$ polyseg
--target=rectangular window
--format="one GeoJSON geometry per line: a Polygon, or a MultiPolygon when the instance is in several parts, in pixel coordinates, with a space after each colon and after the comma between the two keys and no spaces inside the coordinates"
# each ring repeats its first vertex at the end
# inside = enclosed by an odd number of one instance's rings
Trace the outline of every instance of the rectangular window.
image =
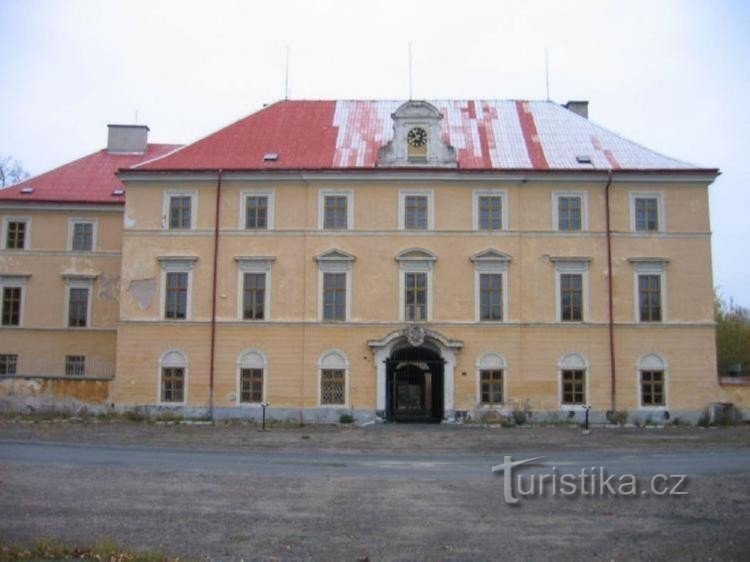
{"type": "Polygon", "coordinates": [[[641,322],[660,322],[662,318],[661,309],[661,276],[657,274],[638,275],[639,305],[640,319],[641,322]]]}
{"type": "Polygon", "coordinates": [[[161,402],[175,402],[179,403],[184,401],[184,392],[185,372],[183,367],[162,367],[162,377],[161,402]]]}
{"type": "Polygon", "coordinates": [[[188,277],[188,272],[166,272],[165,319],[186,319],[187,315],[188,277]]]}
{"type": "Polygon", "coordinates": [[[658,206],[658,198],[654,197],[637,197],[634,202],[635,208],[635,231],[659,231],[658,206]]]}
{"type": "Polygon", "coordinates": [[[68,327],[87,327],[88,311],[89,288],[69,288],[68,317],[68,327]]]}
{"type": "Polygon", "coordinates": [[[2,326],[16,326],[20,325],[20,318],[22,291],[22,287],[4,287],[2,297],[2,326]]]}
{"type": "Polygon", "coordinates": [[[501,321],[503,316],[502,303],[502,274],[496,273],[483,274],[480,274],[480,320],[485,321],[501,321]]]}
{"type": "Polygon", "coordinates": [[[428,197],[424,195],[407,195],[404,199],[404,225],[407,230],[428,230],[428,210],[429,206],[428,197]]]}
{"type": "Polygon", "coordinates": [[[479,229],[484,230],[502,230],[502,196],[479,196],[478,200],[479,222],[479,229]]]}
{"type": "Polygon", "coordinates": [[[253,368],[242,368],[240,372],[240,402],[245,403],[259,403],[263,401],[263,369],[253,368]]]}
{"type": "Polygon", "coordinates": [[[25,245],[27,232],[27,225],[26,221],[8,221],[6,224],[6,249],[25,249],[25,245]]]}
{"type": "Polygon", "coordinates": [[[266,278],[266,273],[244,273],[243,300],[243,319],[248,320],[263,320],[265,316],[266,278]]]}
{"type": "Polygon", "coordinates": [[[405,320],[410,321],[422,321],[427,320],[427,273],[405,273],[405,320]]]}
{"type": "Polygon", "coordinates": [[[665,405],[664,381],[664,375],[663,371],[641,371],[641,404],[644,406],[661,406],[665,405]]]}
{"type": "Polygon", "coordinates": [[[346,273],[323,273],[323,320],[346,320],[346,273]]]}
{"type": "Polygon", "coordinates": [[[66,376],[81,376],[85,375],[85,356],[75,355],[68,355],[65,359],[65,372],[66,376]]]}
{"type": "Polygon", "coordinates": [[[345,195],[326,195],[324,198],[324,212],[323,229],[348,229],[348,197],[345,195]]]}
{"type": "Polygon", "coordinates": [[[570,231],[580,231],[582,228],[582,210],[581,197],[573,196],[560,196],[557,201],[558,205],[558,226],[559,230],[570,231]]]}
{"type": "Polygon", "coordinates": [[[72,242],[71,246],[73,251],[93,251],[94,222],[75,222],[73,225],[72,242]]]}
{"type": "Polygon", "coordinates": [[[481,390],[481,402],[484,404],[494,404],[498,405],[503,403],[503,370],[483,370],[480,372],[481,390]]]}
{"type": "Polygon", "coordinates": [[[582,274],[560,274],[560,289],[561,321],[582,321],[583,317],[583,278],[582,274]]]}
{"type": "Polygon", "coordinates": [[[15,354],[0,354],[0,375],[15,375],[17,367],[17,360],[18,356],[15,354]]]}
{"type": "Polygon", "coordinates": [[[321,372],[321,404],[326,405],[341,405],[345,404],[345,370],[341,369],[323,369],[321,372]]]}
{"type": "Polygon", "coordinates": [[[264,230],[268,228],[268,196],[247,196],[245,200],[246,213],[245,228],[250,229],[264,230]]]}
{"type": "Polygon", "coordinates": [[[169,197],[169,229],[191,229],[192,205],[192,197],[184,195],[174,195],[169,197]]]}
{"type": "Polygon", "coordinates": [[[562,404],[579,405],[585,404],[585,370],[562,370],[562,404]]]}

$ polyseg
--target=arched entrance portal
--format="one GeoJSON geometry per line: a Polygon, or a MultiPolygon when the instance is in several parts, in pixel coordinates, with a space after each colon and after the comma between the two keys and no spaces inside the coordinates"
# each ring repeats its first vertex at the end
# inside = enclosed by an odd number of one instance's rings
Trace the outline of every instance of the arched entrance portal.
{"type": "Polygon", "coordinates": [[[394,421],[407,422],[440,422],[443,418],[443,409],[444,361],[438,352],[425,346],[415,347],[407,345],[394,350],[386,362],[386,418],[394,421]]]}

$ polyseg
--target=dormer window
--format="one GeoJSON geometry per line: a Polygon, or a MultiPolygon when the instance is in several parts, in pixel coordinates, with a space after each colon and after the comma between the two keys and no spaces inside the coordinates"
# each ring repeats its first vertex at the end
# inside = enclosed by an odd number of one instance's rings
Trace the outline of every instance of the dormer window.
{"type": "Polygon", "coordinates": [[[428,137],[427,132],[424,128],[418,127],[414,127],[407,133],[407,155],[409,160],[412,161],[426,160],[427,156],[427,145],[428,137]]]}

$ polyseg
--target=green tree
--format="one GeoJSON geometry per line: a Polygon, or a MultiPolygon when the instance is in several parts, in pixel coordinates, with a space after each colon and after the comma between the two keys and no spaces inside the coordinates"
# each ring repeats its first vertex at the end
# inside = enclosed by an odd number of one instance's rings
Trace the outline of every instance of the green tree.
{"type": "Polygon", "coordinates": [[[738,364],[742,374],[750,373],[750,310],[736,305],[731,300],[727,303],[717,294],[715,298],[715,317],[717,324],[716,334],[718,371],[722,375],[732,374],[738,364]]]}

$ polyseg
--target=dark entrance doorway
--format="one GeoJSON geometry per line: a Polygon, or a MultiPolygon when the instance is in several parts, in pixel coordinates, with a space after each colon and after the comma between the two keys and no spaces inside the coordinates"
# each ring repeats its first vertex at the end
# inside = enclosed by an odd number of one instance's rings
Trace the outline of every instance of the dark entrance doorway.
{"type": "Polygon", "coordinates": [[[386,362],[386,416],[389,420],[401,422],[440,422],[443,417],[443,383],[444,361],[436,351],[426,347],[413,347],[409,346],[395,350],[386,362]]]}

